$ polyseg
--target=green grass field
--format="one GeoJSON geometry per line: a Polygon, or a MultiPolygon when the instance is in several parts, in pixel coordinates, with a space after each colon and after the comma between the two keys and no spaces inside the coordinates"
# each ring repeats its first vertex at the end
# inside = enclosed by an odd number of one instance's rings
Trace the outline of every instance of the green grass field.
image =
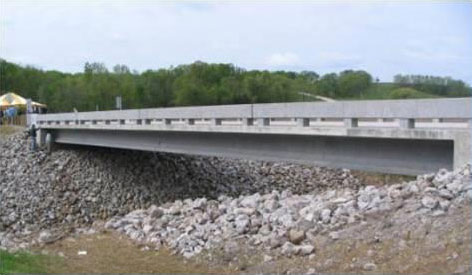
{"type": "Polygon", "coordinates": [[[0,249],[0,274],[23,273],[47,273],[51,264],[57,264],[61,259],[58,257],[49,256],[45,255],[33,254],[26,252],[22,252],[10,253],[0,249]]]}

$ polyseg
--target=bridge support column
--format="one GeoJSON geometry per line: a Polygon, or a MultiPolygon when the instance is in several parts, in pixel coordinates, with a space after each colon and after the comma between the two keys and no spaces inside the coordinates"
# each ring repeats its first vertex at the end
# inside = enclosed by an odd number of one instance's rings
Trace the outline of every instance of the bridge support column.
{"type": "Polygon", "coordinates": [[[259,127],[270,126],[270,118],[258,118],[258,125],[259,127]]]}
{"type": "Polygon", "coordinates": [[[415,120],[410,118],[403,118],[399,119],[399,126],[402,128],[410,129],[415,128],[415,120]]]}
{"type": "Polygon", "coordinates": [[[297,118],[297,126],[302,127],[308,127],[310,123],[310,119],[308,118],[297,118]]]}
{"type": "Polygon", "coordinates": [[[53,141],[51,133],[46,133],[45,138],[45,145],[46,151],[48,154],[52,152],[53,141]]]}
{"type": "Polygon", "coordinates": [[[163,119],[164,124],[167,125],[171,125],[172,122],[171,119],[163,119]]]}
{"type": "Polygon", "coordinates": [[[358,119],[356,118],[345,118],[344,121],[344,126],[347,128],[353,128],[358,127],[358,119]]]}
{"type": "Polygon", "coordinates": [[[43,129],[38,129],[37,131],[36,142],[38,146],[39,147],[43,147],[45,144],[46,134],[47,134],[45,130],[43,129]]]}
{"type": "Polygon", "coordinates": [[[455,169],[459,168],[468,163],[472,164],[472,155],[471,134],[469,133],[457,133],[454,139],[454,147],[453,168],[455,169]]]}
{"type": "Polygon", "coordinates": [[[195,119],[187,119],[187,124],[190,125],[195,125],[195,119]]]}

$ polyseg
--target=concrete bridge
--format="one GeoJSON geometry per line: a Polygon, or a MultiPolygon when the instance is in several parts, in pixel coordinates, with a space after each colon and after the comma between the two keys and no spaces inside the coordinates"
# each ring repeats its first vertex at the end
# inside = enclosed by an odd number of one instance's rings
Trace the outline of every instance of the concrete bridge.
{"type": "Polygon", "coordinates": [[[39,141],[44,144],[46,134],[48,139],[59,143],[178,153],[251,159],[301,162],[324,166],[403,174],[417,174],[435,171],[441,168],[453,169],[471,161],[472,98],[457,98],[450,99],[390,100],[260,104],[166,108],[48,114],[31,117],[40,128],[39,141]]]}

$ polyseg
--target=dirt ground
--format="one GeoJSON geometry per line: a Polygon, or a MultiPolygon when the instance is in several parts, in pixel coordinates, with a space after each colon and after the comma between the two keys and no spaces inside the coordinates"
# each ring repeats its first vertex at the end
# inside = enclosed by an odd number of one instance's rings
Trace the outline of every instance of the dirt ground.
{"type": "Polygon", "coordinates": [[[52,255],[60,255],[63,259],[50,266],[48,272],[57,273],[145,273],[168,272],[184,273],[197,272],[208,272],[205,266],[194,263],[186,262],[183,258],[171,254],[168,250],[164,249],[157,251],[143,249],[143,246],[136,245],[124,236],[110,232],[105,232],[89,235],[83,234],[76,237],[68,237],[55,243],[39,248],[34,248],[33,251],[45,253],[52,255]],[[79,251],[86,251],[86,255],[79,255],[79,251]]]}
{"type": "Polygon", "coordinates": [[[439,217],[428,222],[420,228],[411,221],[407,221],[410,225],[399,223],[388,224],[385,219],[374,218],[343,231],[339,240],[333,240],[326,234],[321,234],[314,240],[316,251],[313,257],[295,257],[289,258],[273,255],[273,260],[264,262],[264,255],[270,255],[270,251],[261,251],[242,242],[234,254],[228,255],[223,248],[216,248],[197,257],[187,260],[180,256],[172,254],[169,250],[164,248],[158,251],[148,250],[145,246],[134,243],[126,237],[115,232],[105,231],[89,235],[83,234],[66,238],[52,244],[34,248],[33,251],[57,255],[62,259],[50,265],[48,271],[56,273],[209,273],[233,273],[238,272],[260,273],[300,273],[309,271],[328,273],[465,273],[471,272],[471,248],[470,207],[463,207],[451,212],[447,218],[439,217]],[[375,264],[375,269],[370,270],[367,264],[375,264]],[[79,251],[86,251],[87,255],[78,255],[79,251]]]}
{"type": "Polygon", "coordinates": [[[351,174],[355,177],[359,179],[364,185],[369,185],[378,186],[394,184],[405,181],[409,181],[414,180],[417,178],[414,176],[400,175],[390,174],[386,174],[371,172],[367,172],[355,170],[351,170],[351,174]]]}
{"type": "Polygon", "coordinates": [[[27,130],[25,129],[27,128],[20,126],[1,125],[0,126],[0,143],[6,138],[9,136],[19,132],[27,130]]]}

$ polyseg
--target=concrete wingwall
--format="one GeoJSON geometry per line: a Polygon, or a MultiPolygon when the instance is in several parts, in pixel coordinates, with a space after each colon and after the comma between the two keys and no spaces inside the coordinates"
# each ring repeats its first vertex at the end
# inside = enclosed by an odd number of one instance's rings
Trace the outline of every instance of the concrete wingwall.
{"type": "Polygon", "coordinates": [[[381,138],[317,136],[291,135],[221,133],[199,132],[151,131],[147,132],[139,131],[112,131],[72,130],[63,129],[51,131],[55,142],[61,143],[141,150],[237,158],[274,161],[286,161],[313,164],[322,166],[344,168],[389,173],[414,175],[436,171],[441,168],[452,169],[454,165],[454,152],[455,148],[453,140],[407,139],[381,138]]]}

